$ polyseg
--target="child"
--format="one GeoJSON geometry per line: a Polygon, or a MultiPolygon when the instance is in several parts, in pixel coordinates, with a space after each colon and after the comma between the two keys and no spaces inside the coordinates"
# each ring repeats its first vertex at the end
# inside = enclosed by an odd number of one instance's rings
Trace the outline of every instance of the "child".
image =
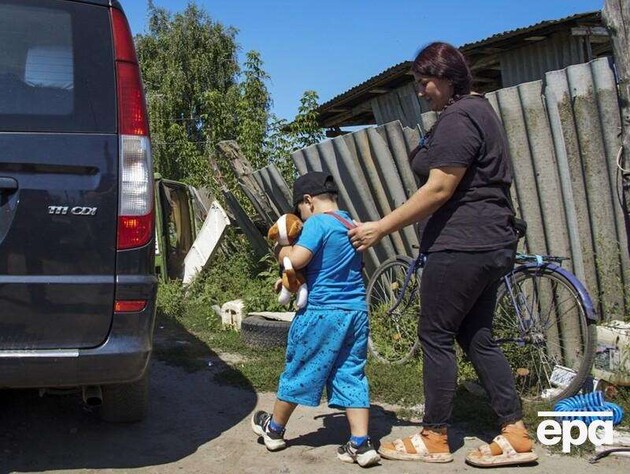
{"type": "Polygon", "coordinates": [[[262,437],[268,450],[274,451],[286,448],[284,437],[285,426],[297,405],[318,406],[325,386],[329,407],[346,409],[351,436],[346,444],[338,448],[337,456],[340,460],[366,467],[377,464],[380,459],[368,436],[369,404],[368,382],[364,371],[367,357],[368,320],[364,286],[361,273],[362,259],[350,243],[347,232],[353,225],[348,214],[337,207],[337,189],[331,175],[321,172],[310,172],[297,179],[293,187],[293,202],[297,214],[306,222],[294,246],[276,247],[275,254],[279,261],[287,255],[296,269],[305,269],[309,292],[306,306],[297,312],[291,326],[288,338],[285,369],[280,378],[277,397],[272,414],[262,411],[255,412],[251,421],[254,432],[262,437]]]}

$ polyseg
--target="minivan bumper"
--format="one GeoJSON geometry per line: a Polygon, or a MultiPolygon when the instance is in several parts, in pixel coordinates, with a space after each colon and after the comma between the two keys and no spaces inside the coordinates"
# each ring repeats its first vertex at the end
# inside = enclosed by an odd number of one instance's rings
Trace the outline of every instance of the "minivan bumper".
{"type": "Polygon", "coordinates": [[[52,388],[132,382],[142,377],[147,368],[152,350],[153,334],[156,310],[155,297],[149,299],[147,306],[143,311],[135,313],[115,313],[112,320],[112,327],[106,341],[98,347],[86,349],[38,350],[28,351],[24,350],[0,351],[0,388],[52,388]]]}

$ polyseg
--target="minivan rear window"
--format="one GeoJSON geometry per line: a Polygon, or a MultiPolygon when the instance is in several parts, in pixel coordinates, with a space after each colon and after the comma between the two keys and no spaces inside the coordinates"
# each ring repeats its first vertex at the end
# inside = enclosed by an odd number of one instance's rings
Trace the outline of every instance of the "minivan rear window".
{"type": "Polygon", "coordinates": [[[109,8],[70,1],[48,0],[0,0],[0,131],[83,132],[112,133],[116,132],[115,78],[109,8]]]}

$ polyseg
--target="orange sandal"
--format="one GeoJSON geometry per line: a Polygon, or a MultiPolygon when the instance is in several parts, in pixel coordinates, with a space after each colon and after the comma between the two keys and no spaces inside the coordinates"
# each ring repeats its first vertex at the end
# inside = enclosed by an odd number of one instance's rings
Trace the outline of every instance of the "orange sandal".
{"type": "Polygon", "coordinates": [[[453,456],[449,451],[446,434],[442,434],[423,429],[420,433],[415,434],[411,436],[389,442],[382,443],[379,450],[380,455],[384,458],[394,460],[419,461],[433,463],[444,463],[453,461],[453,456]]]}
{"type": "Polygon", "coordinates": [[[535,452],[531,450],[524,452],[517,452],[505,436],[499,435],[492,441],[499,446],[502,451],[501,454],[493,454],[489,444],[485,444],[467,454],[466,461],[470,464],[477,467],[495,467],[530,463],[536,461],[538,457],[535,452]]]}

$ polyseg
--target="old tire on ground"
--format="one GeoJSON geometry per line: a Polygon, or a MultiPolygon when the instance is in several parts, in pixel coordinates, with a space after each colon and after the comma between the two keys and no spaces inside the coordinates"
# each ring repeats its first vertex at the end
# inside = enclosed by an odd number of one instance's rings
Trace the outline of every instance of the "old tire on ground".
{"type": "Polygon", "coordinates": [[[243,319],[241,325],[241,334],[243,342],[249,347],[256,348],[262,348],[281,347],[286,346],[289,329],[291,323],[286,321],[270,319],[262,316],[254,315],[243,319]]]}
{"type": "Polygon", "coordinates": [[[148,402],[148,370],[146,370],[144,375],[138,380],[134,382],[122,384],[102,385],[102,404],[99,409],[99,417],[105,421],[116,423],[128,423],[142,421],[145,417],[147,412],[148,402]]]}

